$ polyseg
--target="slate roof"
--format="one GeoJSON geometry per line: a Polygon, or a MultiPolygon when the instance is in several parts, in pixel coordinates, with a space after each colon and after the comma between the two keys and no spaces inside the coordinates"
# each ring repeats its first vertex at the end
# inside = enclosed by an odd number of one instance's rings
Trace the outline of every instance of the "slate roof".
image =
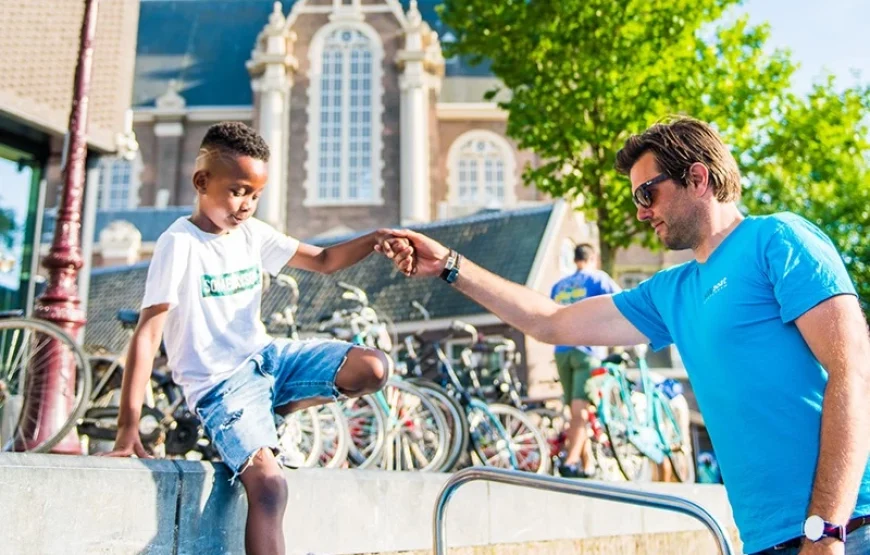
{"type": "MultiPolygon", "coordinates": [[[[310,327],[339,307],[350,307],[340,297],[342,290],[336,285],[341,280],[365,290],[372,306],[384,313],[396,323],[419,320],[419,314],[410,307],[411,300],[417,300],[429,310],[433,319],[485,314],[485,309],[437,280],[409,279],[394,270],[390,262],[381,256],[371,256],[359,264],[331,275],[325,275],[289,269],[283,270],[296,278],[302,296],[297,316],[300,326],[310,327]]],[[[552,212],[552,205],[517,210],[489,212],[453,220],[446,220],[415,227],[435,239],[456,249],[480,265],[509,280],[526,284],[552,212]]],[[[85,344],[91,346],[100,345],[113,352],[120,351],[128,339],[114,318],[120,308],[138,308],[142,299],[148,264],[142,263],[128,267],[95,269],[91,274],[85,344]]],[[[285,288],[271,287],[264,296],[262,314],[267,315],[285,308],[288,292],[285,288]]],[[[346,238],[331,238],[328,243],[339,242],[346,238]]],[[[328,244],[324,241],[308,241],[315,244],[328,244]]]]}
{"type": "MultiPolygon", "coordinates": [[[[144,207],[128,210],[98,210],[95,224],[94,241],[98,242],[100,232],[113,221],[122,220],[129,222],[135,226],[141,234],[143,242],[154,242],[177,218],[191,214],[193,208],[189,206],[171,206],[166,208],[144,207]]],[[[42,243],[50,243],[53,238],[56,220],[56,209],[45,210],[41,239],[42,243]]]]}
{"type": "MultiPolygon", "coordinates": [[[[244,64],[249,60],[257,36],[267,22],[275,0],[140,0],[140,11],[132,107],[152,107],[157,97],[165,93],[171,80],[176,80],[188,106],[248,106],[252,104],[251,81],[244,64]]],[[[472,67],[463,59],[448,60],[445,69],[447,76],[491,76],[488,64],[472,67]]],[[[419,0],[418,7],[422,16],[440,36],[450,39],[449,30],[440,21],[435,10],[440,0],[419,0]]],[[[295,0],[282,0],[284,12],[288,13],[295,0]]],[[[403,0],[402,5],[407,11],[409,0],[403,0]]]]}

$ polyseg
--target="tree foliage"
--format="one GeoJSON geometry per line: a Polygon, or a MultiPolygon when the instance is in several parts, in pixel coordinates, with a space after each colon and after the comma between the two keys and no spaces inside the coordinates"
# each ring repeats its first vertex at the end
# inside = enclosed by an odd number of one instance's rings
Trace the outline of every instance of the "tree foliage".
{"type": "Polygon", "coordinates": [[[713,27],[727,9],[741,0],[498,0],[445,0],[440,16],[453,31],[457,40],[447,46],[447,55],[466,55],[473,61],[490,60],[492,70],[510,92],[510,98],[500,103],[509,113],[507,132],[523,148],[533,149],[545,162],[524,170],[524,179],[552,196],[579,200],[585,213],[599,225],[602,265],[611,272],[616,250],[635,242],[655,246],[649,226],[636,220],[628,181],[614,171],[615,154],[629,134],[638,132],[669,114],[686,113],[714,123],[737,149],[749,145],[758,121],[770,117],[776,100],[786,93],[794,67],[784,52],[765,53],[763,48],[768,32],[765,26],[751,27],[745,17],[713,27]]]}
{"type": "Polygon", "coordinates": [[[825,231],[840,250],[864,304],[865,312],[870,312],[870,138],[868,115],[870,111],[870,87],[857,86],[838,93],[832,77],[816,85],[805,99],[789,93],[778,104],[775,113],[759,126],[756,141],[742,152],[740,159],[745,182],[744,203],[752,213],[771,213],[781,211],[792,211],[802,215],[825,231]]]}

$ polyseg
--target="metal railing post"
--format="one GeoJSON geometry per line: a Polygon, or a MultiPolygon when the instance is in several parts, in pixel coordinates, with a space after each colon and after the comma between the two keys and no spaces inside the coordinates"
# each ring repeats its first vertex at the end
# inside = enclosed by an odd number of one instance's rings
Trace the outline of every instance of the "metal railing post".
{"type": "Polygon", "coordinates": [[[445,534],[445,515],[447,504],[454,493],[461,485],[474,481],[481,480],[525,487],[534,487],[550,491],[585,496],[603,500],[627,503],[677,512],[694,518],[702,522],[715,537],[720,555],[736,555],[731,543],[717,519],[701,506],[687,499],[675,496],[638,490],[597,482],[533,475],[511,470],[492,468],[468,468],[454,474],[443,487],[437,500],[433,521],[434,555],[446,555],[445,534]]]}

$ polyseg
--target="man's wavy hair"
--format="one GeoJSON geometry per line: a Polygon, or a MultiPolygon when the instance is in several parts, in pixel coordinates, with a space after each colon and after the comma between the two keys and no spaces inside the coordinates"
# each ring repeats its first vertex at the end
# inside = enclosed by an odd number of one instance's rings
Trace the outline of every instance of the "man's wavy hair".
{"type": "Polygon", "coordinates": [[[640,157],[647,152],[653,152],[660,170],[684,187],[688,187],[687,174],[690,166],[695,163],[703,163],[709,169],[709,180],[716,198],[720,202],[738,201],[741,195],[740,173],[736,161],[716,131],[708,124],[689,117],[678,117],[666,122],[656,123],[641,134],[629,137],[616,157],[616,171],[628,176],[631,169],[640,157]]]}

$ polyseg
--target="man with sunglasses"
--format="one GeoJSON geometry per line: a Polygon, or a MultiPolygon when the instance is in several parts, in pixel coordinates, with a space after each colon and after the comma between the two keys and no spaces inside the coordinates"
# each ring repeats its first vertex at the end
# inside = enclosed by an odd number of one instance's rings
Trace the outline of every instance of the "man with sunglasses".
{"type": "MultiPolygon", "coordinates": [[[[409,274],[441,278],[522,332],[549,344],[617,346],[649,342],[656,351],[674,343],[679,349],[711,437],[746,554],[870,554],[870,410],[870,335],[853,285],[833,244],[816,226],[789,212],[765,217],[745,217],[738,208],[741,180],[735,159],[710,125],[690,118],[679,118],[630,137],[617,156],[617,169],[630,177],[639,220],[648,222],[669,249],[692,249],[695,260],[661,271],[632,290],[589,298],[566,307],[484,270],[451,249],[419,233],[403,229],[394,235],[410,239],[416,259],[409,274]]],[[[412,252],[394,253],[386,246],[383,252],[400,265],[412,252]]]]}

